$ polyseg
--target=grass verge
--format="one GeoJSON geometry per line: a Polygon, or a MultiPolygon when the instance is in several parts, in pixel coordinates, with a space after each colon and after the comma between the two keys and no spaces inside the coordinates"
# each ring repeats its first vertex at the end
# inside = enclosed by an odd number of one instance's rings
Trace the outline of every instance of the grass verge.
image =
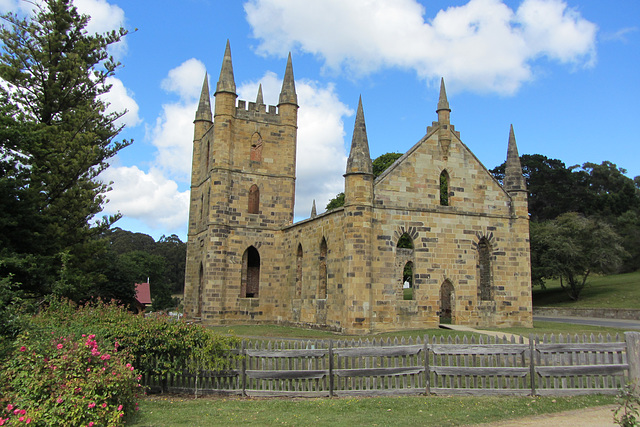
{"type": "Polygon", "coordinates": [[[403,396],[397,397],[290,399],[280,398],[262,399],[231,397],[213,397],[196,399],[180,396],[147,397],[140,404],[140,414],[131,426],[194,426],[256,425],[265,426],[285,425],[296,426],[308,425],[321,426],[352,426],[356,425],[389,426],[419,425],[428,426],[452,426],[485,423],[615,403],[614,396],[594,395],[567,397],[499,397],[403,396]]]}
{"type": "Polygon", "coordinates": [[[545,283],[547,289],[533,288],[533,306],[580,308],[627,308],[640,309],[640,271],[631,273],[605,276],[592,276],[583,290],[578,301],[572,301],[561,287],[559,280],[550,280],[545,283]]]}

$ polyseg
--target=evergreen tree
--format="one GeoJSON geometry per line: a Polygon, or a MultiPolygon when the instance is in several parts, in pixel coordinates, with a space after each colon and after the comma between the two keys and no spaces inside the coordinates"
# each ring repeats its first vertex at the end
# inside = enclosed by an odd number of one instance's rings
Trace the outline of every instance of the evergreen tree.
{"type": "Polygon", "coordinates": [[[118,217],[95,218],[101,211],[109,186],[98,179],[98,175],[108,166],[108,160],[131,142],[114,140],[121,129],[114,122],[125,113],[106,113],[106,104],[99,97],[110,90],[107,78],[113,75],[119,64],[108,54],[107,48],[121,39],[127,32],[123,29],[102,35],[85,32],[89,17],[78,13],[70,0],[45,0],[38,3],[33,14],[24,19],[12,13],[2,16],[3,25],[0,31],[0,96],[3,106],[0,124],[0,196],[2,211],[0,218],[0,277],[9,277],[30,295],[37,296],[52,293],[77,299],[85,297],[90,287],[104,279],[97,271],[101,253],[105,250],[104,240],[97,239],[118,217]]]}

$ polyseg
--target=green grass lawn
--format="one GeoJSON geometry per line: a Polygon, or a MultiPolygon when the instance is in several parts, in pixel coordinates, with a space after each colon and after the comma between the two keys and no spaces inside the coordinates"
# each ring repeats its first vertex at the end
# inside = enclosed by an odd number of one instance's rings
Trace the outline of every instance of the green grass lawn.
{"type": "Polygon", "coordinates": [[[224,426],[228,425],[291,426],[358,426],[362,425],[379,426],[449,426],[495,422],[502,420],[615,403],[613,396],[594,395],[590,396],[558,397],[483,397],[419,396],[297,399],[281,398],[262,399],[231,397],[208,397],[196,399],[183,396],[169,396],[149,397],[141,400],[139,416],[130,424],[134,426],[224,426]]]}
{"type": "Polygon", "coordinates": [[[547,289],[533,288],[533,306],[573,308],[629,308],[640,309],[640,271],[632,273],[606,276],[592,276],[583,290],[578,301],[572,301],[561,287],[558,280],[549,281],[545,283],[547,289]]]}

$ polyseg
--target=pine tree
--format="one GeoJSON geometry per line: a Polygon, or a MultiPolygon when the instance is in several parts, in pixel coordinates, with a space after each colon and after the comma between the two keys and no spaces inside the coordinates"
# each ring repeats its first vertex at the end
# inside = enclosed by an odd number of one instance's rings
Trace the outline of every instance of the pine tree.
{"type": "Polygon", "coordinates": [[[108,166],[108,160],[131,142],[115,140],[121,128],[114,123],[126,112],[108,113],[101,96],[110,90],[107,80],[120,65],[106,52],[109,46],[121,40],[128,32],[122,28],[103,35],[86,33],[89,17],[78,13],[71,0],[45,0],[38,3],[33,14],[25,18],[10,13],[2,16],[3,24],[0,33],[0,95],[3,107],[0,131],[0,200],[4,199],[0,219],[0,277],[10,277],[27,293],[36,296],[52,293],[77,299],[84,297],[90,288],[101,281],[97,265],[105,243],[98,238],[118,217],[95,218],[101,211],[109,185],[100,181],[97,176],[108,166]]]}

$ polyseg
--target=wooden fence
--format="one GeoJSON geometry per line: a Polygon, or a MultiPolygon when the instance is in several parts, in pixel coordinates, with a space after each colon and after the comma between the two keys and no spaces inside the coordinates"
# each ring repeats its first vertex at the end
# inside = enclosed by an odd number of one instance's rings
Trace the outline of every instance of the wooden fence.
{"type": "Polygon", "coordinates": [[[171,375],[162,382],[158,377],[144,376],[144,384],[152,390],[164,389],[169,392],[202,394],[211,393],[226,393],[253,396],[319,396],[425,394],[449,395],[453,394],[566,395],[595,393],[612,394],[629,381],[629,364],[627,360],[627,343],[618,336],[552,336],[514,340],[485,337],[476,338],[444,337],[428,339],[348,340],[285,341],[281,342],[245,342],[229,356],[232,368],[222,372],[205,372],[171,375]]]}

